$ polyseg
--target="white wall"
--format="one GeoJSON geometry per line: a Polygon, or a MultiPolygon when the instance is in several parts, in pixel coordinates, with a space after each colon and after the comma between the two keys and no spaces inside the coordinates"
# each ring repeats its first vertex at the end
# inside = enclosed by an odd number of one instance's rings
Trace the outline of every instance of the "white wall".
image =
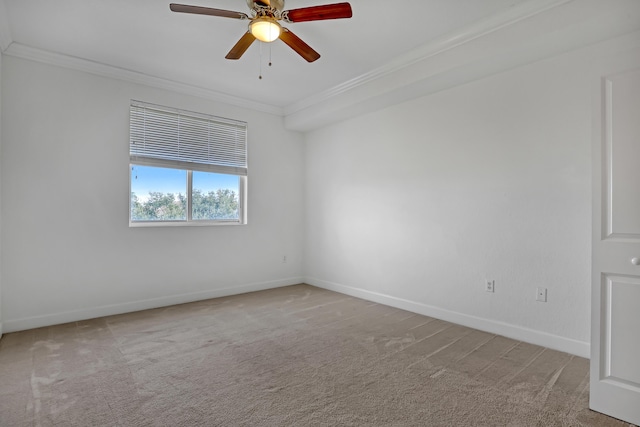
{"type": "Polygon", "coordinates": [[[306,136],[306,206],[307,210],[305,272],[309,283],[589,357],[590,321],[590,170],[592,67],[592,48],[536,63],[311,132],[306,136]],[[535,301],[537,286],[548,287],[548,303],[535,301]],[[495,280],[495,294],[484,292],[485,279],[495,280]]]}
{"type": "Polygon", "coordinates": [[[301,282],[303,217],[300,207],[303,203],[303,147],[301,134],[284,130],[282,118],[189,96],[10,57],[3,57],[2,72],[3,133],[2,150],[2,282],[3,312],[5,332],[137,309],[301,282]],[[128,228],[128,171],[129,105],[131,98],[246,121],[249,126],[249,159],[248,226],[137,228],[128,228]],[[286,253],[288,262],[281,263],[286,253]]]}
{"type": "MultiPolygon", "coordinates": [[[[0,339],[3,334],[3,326],[2,303],[2,237],[2,175],[1,160],[0,163],[0,339]]],[[[0,153],[2,153],[2,83],[2,58],[3,56],[0,52],[0,153]]]]}

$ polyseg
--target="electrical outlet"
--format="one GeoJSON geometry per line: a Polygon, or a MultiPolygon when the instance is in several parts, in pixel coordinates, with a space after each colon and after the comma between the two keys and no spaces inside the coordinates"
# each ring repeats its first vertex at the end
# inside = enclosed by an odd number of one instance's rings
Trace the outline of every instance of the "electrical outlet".
{"type": "Polygon", "coordinates": [[[536,300],[540,302],[547,302],[547,288],[539,287],[538,286],[536,296],[536,300]]]}
{"type": "Polygon", "coordinates": [[[485,289],[487,293],[488,292],[493,293],[495,290],[495,281],[493,280],[487,280],[485,284],[486,285],[485,289]]]}

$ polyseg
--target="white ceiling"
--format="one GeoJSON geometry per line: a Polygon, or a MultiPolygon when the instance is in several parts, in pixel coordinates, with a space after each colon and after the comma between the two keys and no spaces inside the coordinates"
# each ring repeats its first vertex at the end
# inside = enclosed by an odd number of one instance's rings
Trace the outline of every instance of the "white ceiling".
{"type": "MultiPolygon", "coordinates": [[[[169,10],[170,1],[249,13],[249,8],[244,0],[4,0],[11,40],[17,44],[108,65],[279,107],[285,107],[377,68],[408,52],[444,35],[460,31],[476,22],[487,19],[526,0],[352,0],[353,19],[285,24],[323,56],[310,65],[283,43],[262,44],[262,61],[260,57],[261,43],[255,42],[239,61],[230,61],[223,58],[246,30],[247,21],[208,16],[174,13],[169,10]],[[269,54],[274,66],[267,67],[269,54]],[[258,80],[262,63],[263,80],[258,80]]],[[[287,0],[285,10],[336,2],[341,0],[287,0]]]]}
{"type": "MultiPolygon", "coordinates": [[[[74,68],[98,74],[147,84],[283,116],[287,129],[304,131],[418,96],[422,96],[514,67],[624,34],[640,34],[640,0],[350,0],[354,18],[285,25],[322,55],[318,61],[309,64],[279,40],[270,44],[254,43],[239,61],[224,60],[225,55],[247,29],[247,21],[219,17],[174,13],[169,10],[170,1],[249,13],[245,0],[0,0],[0,46],[3,54],[74,68]],[[273,67],[267,66],[271,54],[273,67]]],[[[338,2],[342,0],[287,0],[285,10],[338,2]]]]}

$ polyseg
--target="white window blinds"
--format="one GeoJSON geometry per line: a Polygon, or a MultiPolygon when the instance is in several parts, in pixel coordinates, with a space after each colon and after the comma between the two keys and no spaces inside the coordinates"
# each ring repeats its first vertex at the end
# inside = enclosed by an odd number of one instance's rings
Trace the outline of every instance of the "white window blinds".
{"type": "Polygon", "coordinates": [[[132,163],[154,166],[239,175],[247,175],[247,124],[243,122],[135,101],[132,100],[130,110],[130,159],[132,163]]]}

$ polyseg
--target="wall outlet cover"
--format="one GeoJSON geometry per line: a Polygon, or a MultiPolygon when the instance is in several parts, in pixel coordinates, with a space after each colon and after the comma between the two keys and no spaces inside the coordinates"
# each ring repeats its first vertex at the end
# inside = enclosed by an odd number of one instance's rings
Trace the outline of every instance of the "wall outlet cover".
{"type": "Polygon", "coordinates": [[[547,302],[547,288],[538,287],[537,289],[536,300],[540,302],[547,302]]]}

